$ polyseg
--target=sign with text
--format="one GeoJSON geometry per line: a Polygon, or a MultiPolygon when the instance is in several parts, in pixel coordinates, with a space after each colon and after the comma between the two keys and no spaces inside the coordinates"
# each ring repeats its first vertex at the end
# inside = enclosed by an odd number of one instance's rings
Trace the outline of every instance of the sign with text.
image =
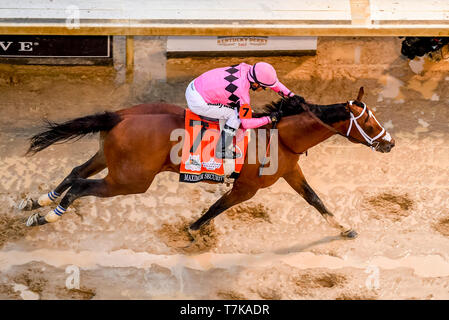
{"type": "Polygon", "coordinates": [[[280,55],[284,54],[295,55],[299,55],[307,53],[315,53],[317,46],[317,37],[282,37],[260,36],[220,36],[216,37],[204,36],[169,36],[167,40],[167,53],[169,56],[186,55],[237,55],[241,54],[260,55],[280,55]]]}
{"type": "Polygon", "coordinates": [[[0,58],[84,58],[111,58],[111,37],[107,36],[41,36],[19,35],[0,35],[0,58]]]}

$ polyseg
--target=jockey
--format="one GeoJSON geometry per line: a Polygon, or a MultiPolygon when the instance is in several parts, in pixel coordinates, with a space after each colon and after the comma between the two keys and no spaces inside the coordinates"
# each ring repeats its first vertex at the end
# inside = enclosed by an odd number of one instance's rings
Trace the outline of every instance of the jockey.
{"type": "Polygon", "coordinates": [[[218,119],[225,119],[227,120],[216,148],[216,154],[217,158],[234,158],[234,152],[232,149],[232,142],[237,130],[241,124],[243,129],[257,128],[280,119],[281,115],[279,112],[274,112],[267,116],[259,118],[250,118],[240,119],[239,115],[240,107],[246,105],[250,106],[250,99],[249,90],[257,91],[264,90],[268,87],[282,96],[289,97],[295,95],[278,80],[276,72],[272,65],[264,62],[259,62],[252,65],[243,63],[229,67],[225,67],[213,69],[204,73],[192,81],[188,86],[186,90],[186,98],[189,109],[197,115],[218,119]]]}

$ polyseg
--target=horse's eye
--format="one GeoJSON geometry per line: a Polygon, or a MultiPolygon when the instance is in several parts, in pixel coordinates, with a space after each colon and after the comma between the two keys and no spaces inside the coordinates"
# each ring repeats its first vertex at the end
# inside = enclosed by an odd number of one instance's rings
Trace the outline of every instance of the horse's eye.
{"type": "Polygon", "coordinates": [[[367,123],[371,117],[372,115],[371,111],[369,109],[367,112],[367,116],[364,122],[367,123]]]}

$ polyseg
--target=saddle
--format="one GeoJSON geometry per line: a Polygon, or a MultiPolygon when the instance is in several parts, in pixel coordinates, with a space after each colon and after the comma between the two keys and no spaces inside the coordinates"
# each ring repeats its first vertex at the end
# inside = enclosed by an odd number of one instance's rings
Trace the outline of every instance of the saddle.
{"type": "Polygon", "coordinates": [[[242,156],[235,159],[221,159],[216,157],[215,149],[220,137],[220,121],[216,119],[200,116],[194,113],[190,109],[185,109],[185,131],[184,142],[182,150],[182,157],[180,169],[180,182],[194,183],[204,181],[223,183],[227,177],[237,179],[243,166],[248,142],[248,134],[244,133],[241,128],[233,140],[234,147],[242,156]]]}

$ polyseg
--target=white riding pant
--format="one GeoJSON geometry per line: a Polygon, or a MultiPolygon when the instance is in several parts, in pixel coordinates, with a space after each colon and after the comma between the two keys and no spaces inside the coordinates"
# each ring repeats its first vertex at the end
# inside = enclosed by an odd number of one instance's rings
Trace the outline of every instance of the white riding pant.
{"type": "Polygon", "coordinates": [[[196,114],[207,117],[217,119],[226,119],[226,125],[233,128],[237,130],[239,127],[241,122],[239,118],[237,109],[234,109],[225,105],[219,104],[208,104],[203,98],[196,90],[194,84],[193,80],[188,86],[185,93],[187,104],[190,110],[196,114]]]}

